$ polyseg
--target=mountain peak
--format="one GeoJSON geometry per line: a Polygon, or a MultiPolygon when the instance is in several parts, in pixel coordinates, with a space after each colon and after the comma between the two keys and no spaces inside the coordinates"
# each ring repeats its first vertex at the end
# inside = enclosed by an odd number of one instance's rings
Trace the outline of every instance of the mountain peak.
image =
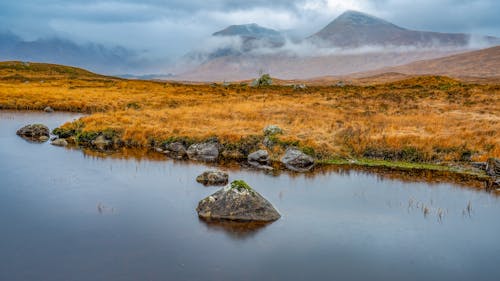
{"type": "Polygon", "coordinates": [[[409,30],[398,26],[383,19],[367,14],[358,11],[348,10],[335,19],[324,28],[309,38],[315,43],[321,46],[348,48],[366,46],[418,46],[422,47],[443,46],[465,46],[469,40],[466,34],[449,34],[409,30]]]}
{"type": "Polygon", "coordinates": [[[232,36],[251,37],[255,38],[272,37],[281,37],[281,33],[273,29],[263,27],[255,23],[248,23],[250,24],[232,25],[220,31],[213,33],[213,36],[232,36]]]}

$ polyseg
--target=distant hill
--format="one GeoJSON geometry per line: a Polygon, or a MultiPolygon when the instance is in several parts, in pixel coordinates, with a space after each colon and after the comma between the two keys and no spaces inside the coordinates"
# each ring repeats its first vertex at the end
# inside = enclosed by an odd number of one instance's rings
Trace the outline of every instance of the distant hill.
{"type": "Polygon", "coordinates": [[[23,61],[33,61],[60,64],[77,66],[103,73],[123,73],[133,70],[137,67],[145,65],[145,62],[140,60],[134,52],[121,47],[114,47],[110,48],[97,44],[78,44],[68,40],[57,38],[49,38],[26,41],[12,33],[8,32],[0,32],[0,61],[12,61],[16,60],[23,61]]]}
{"type": "Polygon", "coordinates": [[[45,80],[65,78],[71,79],[75,78],[82,79],[109,79],[114,78],[93,73],[84,69],[74,67],[54,64],[26,62],[12,61],[8,61],[4,62],[0,62],[0,80],[18,80],[22,81],[39,80],[45,80]]]}
{"type": "MultiPolygon", "coordinates": [[[[355,11],[346,11],[321,30],[307,39],[322,46],[329,47],[333,46],[342,48],[368,46],[407,46],[430,47],[463,47],[468,45],[471,39],[471,35],[460,33],[442,33],[436,32],[418,31],[406,29],[384,20],[367,14],[355,11]]],[[[476,39],[488,44],[499,43],[498,38],[490,37],[479,37],[476,39]]]]}
{"type": "Polygon", "coordinates": [[[467,77],[471,78],[475,77],[477,78],[500,77],[500,46],[448,56],[436,59],[418,61],[399,66],[384,68],[368,72],[358,73],[354,75],[358,77],[375,75],[389,72],[410,75],[424,75],[428,74],[437,75],[444,75],[452,77],[461,78],[467,77]]]}

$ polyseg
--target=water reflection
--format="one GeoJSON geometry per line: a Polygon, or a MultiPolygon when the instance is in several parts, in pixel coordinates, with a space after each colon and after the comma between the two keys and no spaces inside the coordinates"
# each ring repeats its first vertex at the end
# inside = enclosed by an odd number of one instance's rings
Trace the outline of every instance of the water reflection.
{"type": "Polygon", "coordinates": [[[240,221],[218,220],[211,220],[200,218],[198,218],[199,222],[207,227],[209,231],[217,232],[221,232],[225,234],[232,239],[241,240],[249,238],[254,236],[261,231],[266,227],[274,222],[246,222],[240,221]]]}

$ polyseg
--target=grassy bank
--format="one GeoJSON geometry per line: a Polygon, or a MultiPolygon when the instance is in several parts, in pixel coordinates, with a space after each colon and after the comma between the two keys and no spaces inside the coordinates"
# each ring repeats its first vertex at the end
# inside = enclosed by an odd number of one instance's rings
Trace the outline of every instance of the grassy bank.
{"type": "Polygon", "coordinates": [[[466,84],[449,78],[436,76],[418,77],[386,84],[366,86],[313,86],[298,90],[288,86],[274,86],[254,88],[238,83],[227,85],[187,85],[176,83],[125,80],[101,76],[76,69],[36,64],[0,63],[0,109],[42,109],[48,105],[56,110],[91,113],[77,121],[62,125],[61,131],[73,136],[77,141],[87,142],[101,135],[120,146],[147,147],[178,140],[190,143],[217,137],[224,146],[243,155],[250,149],[262,147],[262,130],[266,125],[275,124],[283,129],[283,134],[275,136],[272,154],[279,155],[289,145],[298,146],[321,161],[335,163],[328,159],[364,159],[357,162],[364,165],[387,165],[415,168],[437,169],[441,166],[431,163],[465,163],[469,161],[483,161],[490,157],[500,157],[500,85],[484,85],[466,84]]]}

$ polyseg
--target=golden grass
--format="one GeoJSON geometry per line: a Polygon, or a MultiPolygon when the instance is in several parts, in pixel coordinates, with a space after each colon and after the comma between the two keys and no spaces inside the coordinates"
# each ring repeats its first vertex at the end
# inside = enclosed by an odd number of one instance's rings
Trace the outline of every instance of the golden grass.
{"type": "Polygon", "coordinates": [[[490,157],[500,157],[500,85],[480,85],[466,84],[444,77],[417,77],[397,82],[373,86],[350,86],[342,87],[312,86],[301,92],[285,86],[275,86],[264,88],[253,88],[238,84],[226,87],[206,85],[186,85],[171,83],[125,80],[80,73],[54,75],[43,71],[29,71],[0,66],[0,109],[42,109],[48,105],[57,110],[92,113],[80,120],[83,124],[83,131],[98,132],[111,129],[117,132],[124,141],[146,147],[152,140],[159,141],[181,136],[201,140],[215,135],[225,142],[237,142],[243,137],[262,134],[262,130],[266,125],[275,124],[284,129],[282,140],[297,141],[303,146],[311,147],[319,157],[392,157],[415,161],[458,161],[471,152],[474,160],[484,160],[490,157]]]}

